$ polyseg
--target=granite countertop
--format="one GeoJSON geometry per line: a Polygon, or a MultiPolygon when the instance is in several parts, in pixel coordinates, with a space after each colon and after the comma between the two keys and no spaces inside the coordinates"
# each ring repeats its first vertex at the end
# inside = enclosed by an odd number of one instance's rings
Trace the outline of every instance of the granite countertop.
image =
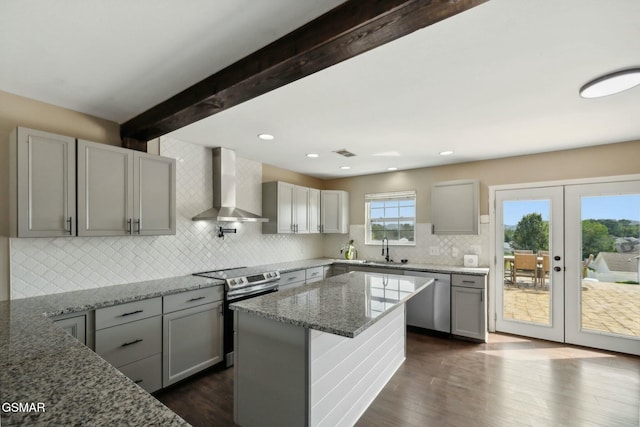
{"type": "Polygon", "coordinates": [[[45,412],[15,413],[0,411],[0,418],[2,426],[21,425],[158,425],[169,426],[188,425],[184,420],[167,408],[88,348],[59,328],[47,317],[68,313],[82,311],[206,287],[221,285],[222,282],[196,276],[185,276],[156,280],[0,302],[0,402],[44,403],[45,412]]]}
{"type": "Polygon", "coordinates": [[[455,273],[474,275],[488,275],[489,271],[489,267],[469,267],[445,265],[433,264],[411,263],[388,263],[383,260],[379,261],[350,260],[342,259],[319,258],[304,260],[264,265],[265,270],[277,270],[281,273],[333,264],[358,265],[396,269],[400,271],[408,270],[419,271],[428,271],[442,273],[457,274],[455,273]]]}
{"type": "Polygon", "coordinates": [[[353,272],[336,276],[315,283],[230,304],[233,310],[246,312],[270,319],[351,338],[355,337],[387,314],[433,282],[433,278],[394,275],[364,272],[353,272]]]}
{"type": "MultiPolygon", "coordinates": [[[[84,311],[206,287],[222,285],[222,281],[193,276],[170,278],[0,302],[0,403],[44,403],[45,412],[19,413],[0,411],[0,420],[3,426],[18,425],[183,425],[187,423],[85,346],[56,326],[48,317],[84,311]]],[[[324,282],[325,289],[320,290],[321,282],[277,293],[281,312],[286,312],[290,322],[305,322],[310,327],[347,336],[355,336],[385,313],[386,307],[402,302],[392,298],[379,304],[368,294],[355,291],[361,285],[353,284],[354,278],[365,273],[351,273],[342,277],[331,278],[324,282]],[[333,322],[320,312],[296,313],[296,307],[312,307],[312,302],[320,298],[328,304],[337,298],[337,289],[343,289],[347,294],[344,307],[333,306],[333,322]]],[[[408,270],[487,275],[488,268],[470,268],[421,264],[390,264],[382,263],[363,264],[408,270]]],[[[361,260],[315,259],[264,265],[264,269],[285,272],[334,264],[362,264],[361,260]]],[[[374,293],[379,290],[369,288],[374,293]]]]}

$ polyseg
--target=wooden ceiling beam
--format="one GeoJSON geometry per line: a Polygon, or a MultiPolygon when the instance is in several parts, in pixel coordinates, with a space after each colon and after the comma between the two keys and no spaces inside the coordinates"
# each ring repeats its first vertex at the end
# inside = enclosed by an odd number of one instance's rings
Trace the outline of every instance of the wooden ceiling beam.
{"type": "Polygon", "coordinates": [[[121,137],[131,140],[147,141],[183,127],[355,56],[484,3],[489,0],[349,0],[332,10],[244,58],[201,81],[121,125],[121,137]]]}

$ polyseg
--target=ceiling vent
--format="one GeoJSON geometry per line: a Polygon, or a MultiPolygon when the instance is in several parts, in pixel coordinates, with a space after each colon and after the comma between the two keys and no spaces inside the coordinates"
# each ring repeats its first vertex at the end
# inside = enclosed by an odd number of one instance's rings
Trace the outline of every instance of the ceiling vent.
{"type": "Polygon", "coordinates": [[[355,154],[350,152],[345,149],[340,149],[342,150],[337,150],[333,152],[336,153],[345,157],[352,157],[356,156],[355,154]]]}

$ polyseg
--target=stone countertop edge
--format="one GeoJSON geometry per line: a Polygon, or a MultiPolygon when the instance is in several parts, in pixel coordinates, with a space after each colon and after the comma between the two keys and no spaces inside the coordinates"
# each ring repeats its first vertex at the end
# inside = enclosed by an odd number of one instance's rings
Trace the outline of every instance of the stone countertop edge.
{"type": "MultiPolygon", "coordinates": [[[[250,306],[252,301],[259,299],[270,299],[275,301],[287,299],[300,294],[304,294],[311,290],[333,285],[324,280],[293,289],[266,295],[253,299],[231,304],[230,307],[232,310],[245,312],[261,317],[293,325],[316,330],[350,338],[354,338],[400,306],[404,304],[411,298],[434,282],[434,279],[426,277],[412,277],[417,280],[424,280],[424,283],[417,288],[412,294],[402,299],[376,317],[363,319],[357,326],[346,327],[340,328],[330,325],[328,321],[314,320],[310,318],[304,319],[296,318],[288,316],[279,309],[271,310],[250,306]]],[[[329,320],[334,319],[337,314],[329,308],[320,311],[327,314],[329,320]]],[[[347,275],[336,276],[338,277],[347,276],[347,275]]]]}
{"type": "Polygon", "coordinates": [[[181,276],[172,278],[146,281],[0,302],[0,386],[2,402],[41,402],[45,404],[45,412],[0,412],[2,426],[27,425],[151,425],[183,426],[189,424],[87,347],[58,327],[47,317],[90,310],[113,305],[219,285],[224,282],[195,276],[181,276]]]}

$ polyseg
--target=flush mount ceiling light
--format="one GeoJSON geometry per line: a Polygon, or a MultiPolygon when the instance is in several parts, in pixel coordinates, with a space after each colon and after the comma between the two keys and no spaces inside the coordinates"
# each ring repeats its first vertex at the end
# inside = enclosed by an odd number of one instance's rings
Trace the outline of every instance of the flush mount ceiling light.
{"type": "Polygon", "coordinates": [[[398,169],[397,167],[388,167],[387,170],[390,171],[394,171],[398,169]]]}
{"type": "Polygon", "coordinates": [[[439,153],[439,155],[444,156],[452,155],[454,152],[450,150],[446,150],[448,151],[443,151],[439,153]]]}
{"type": "Polygon", "coordinates": [[[262,134],[258,134],[258,138],[262,140],[269,141],[274,139],[274,136],[270,134],[264,133],[260,133],[262,134]]]}
{"type": "Polygon", "coordinates": [[[582,87],[579,92],[581,97],[586,98],[597,98],[619,93],[634,87],[640,85],[640,68],[632,68],[607,74],[597,78],[589,82],[582,87]]]}
{"type": "Polygon", "coordinates": [[[349,166],[340,166],[340,169],[344,170],[348,170],[352,168],[349,166]]]}
{"type": "Polygon", "coordinates": [[[312,158],[317,158],[320,156],[316,153],[309,153],[305,155],[307,156],[305,157],[312,158]]]}

